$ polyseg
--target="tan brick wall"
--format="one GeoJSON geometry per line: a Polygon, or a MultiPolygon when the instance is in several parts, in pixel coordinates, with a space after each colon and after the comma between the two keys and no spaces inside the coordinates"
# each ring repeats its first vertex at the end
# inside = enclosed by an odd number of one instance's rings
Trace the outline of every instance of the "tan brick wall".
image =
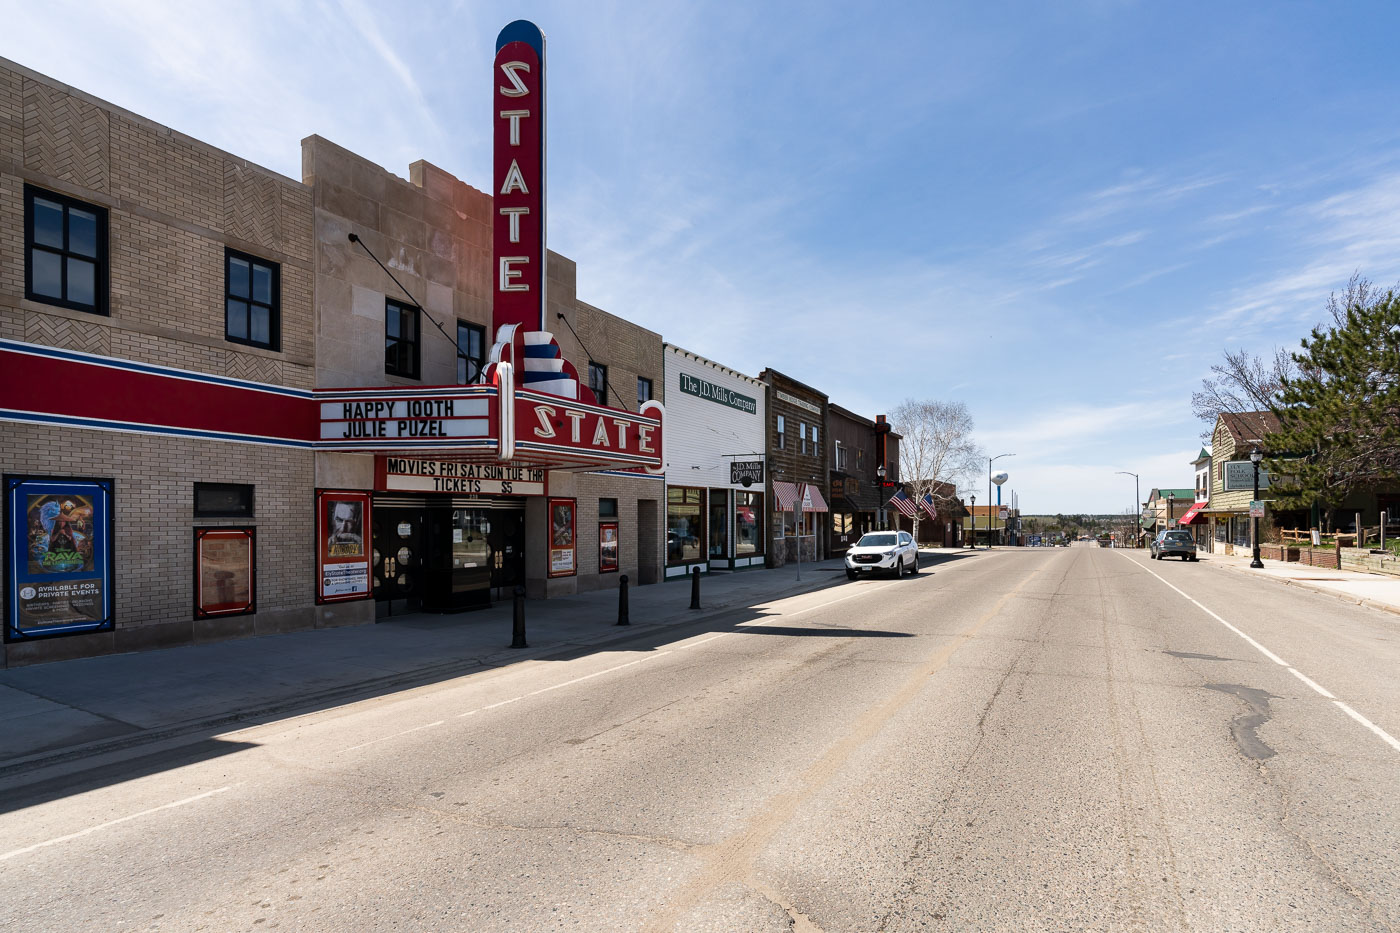
{"type": "Polygon", "coordinates": [[[0,58],[0,336],[303,388],[312,385],[314,362],[311,254],[312,204],[308,187],[0,58]],[[61,193],[108,209],[109,230],[109,314],[101,317],[24,299],[24,184],[61,193]],[[281,276],[281,351],[276,352],[230,343],[224,339],[224,251],[227,246],[279,263],[281,276]]]}
{"type": "Polygon", "coordinates": [[[112,478],[115,482],[115,534],[116,632],[6,645],[6,660],[12,664],[64,654],[88,654],[307,627],[317,624],[314,607],[315,553],[312,453],[277,447],[11,423],[6,423],[0,470],[7,474],[112,478]],[[193,527],[250,524],[257,527],[257,614],[197,622],[193,620],[193,527]],[[193,514],[193,488],[196,481],[254,484],[255,512],[253,519],[196,519],[193,514]]]}

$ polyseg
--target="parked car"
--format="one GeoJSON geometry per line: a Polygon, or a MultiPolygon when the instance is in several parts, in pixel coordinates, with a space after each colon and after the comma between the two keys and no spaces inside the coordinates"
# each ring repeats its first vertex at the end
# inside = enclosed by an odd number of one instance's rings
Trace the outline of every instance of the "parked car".
{"type": "Polygon", "coordinates": [[[1195,542],[1190,532],[1179,530],[1165,530],[1158,533],[1150,545],[1151,558],[1159,560],[1166,556],[1178,556],[1185,560],[1194,561],[1198,560],[1195,542]]]}
{"type": "Polygon", "coordinates": [[[847,577],[853,580],[862,575],[873,575],[878,572],[888,572],[897,577],[905,573],[918,574],[918,555],[917,546],[909,533],[888,531],[867,533],[845,554],[845,564],[847,577]]]}

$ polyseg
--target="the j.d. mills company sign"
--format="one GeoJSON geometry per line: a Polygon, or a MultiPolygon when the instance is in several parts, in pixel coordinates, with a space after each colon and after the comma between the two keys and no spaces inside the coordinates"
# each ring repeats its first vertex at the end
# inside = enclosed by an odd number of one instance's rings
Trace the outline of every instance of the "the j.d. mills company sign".
{"type": "Polygon", "coordinates": [[[679,373],[679,388],[683,392],[752,414],[756,414],[756,399],[744,395],[686,374],[679,373]]]}

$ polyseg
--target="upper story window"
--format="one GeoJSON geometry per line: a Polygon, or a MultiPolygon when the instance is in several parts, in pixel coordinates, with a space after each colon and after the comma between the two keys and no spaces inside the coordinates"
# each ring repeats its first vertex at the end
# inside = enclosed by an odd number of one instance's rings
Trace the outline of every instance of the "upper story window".
{"type": "Polygon", "coordinates": [[[226,337],[229,341],[278,350],[280,346],[280,298],[279,265],[226,247],[226,337]]]}
{"type": "Polygon", "coordinates": [[[799,422],[800,453],[804,454],[808,454],[808,425],[804,422],[799,422]]]}
{"type": "Polygon", "coordinates": [[[782,415],[776,415],[776,448],[780,450],[785,449],[785,417],[782,415]]]}
{"type": "Polygon", "coordinates": [[[818,426],[814,425],[811,428],[811,440],[812,442],[811,451],[813,455],[820,455],[820,447],[819,430],[818,426]]]}
{"type": "Polygon", "coordinates": [[[75,310],[107,314],[108,262],[108,214],[106,209],[25,185],[25,208],[26,298],[75,310]]]}
{"type": "Polygon", "coordinates": [[[653,384],[651,379],[638,377],[637,382],[637,400],[639,409],[642,404],[653,399],[653,384]]]}
{"type": "Polygon", "coordinates": [[[599,405],[607,405],[607,366],[590,361],[588,371],[589,386],[595,394],[599,405]]]}
{"type": "Polygon", "coordinates": [[[865,468],[864,465],[864,456],[865,452],[863,448],[858,447],[855,451],[855,464],[857,472],[863,472],[865,468]]]}
{"type": "Polygon", "coordinates": [[[419,379],[420,345],[419,308],[386,298],[385,325],[385,373],[412,379],[419,379]]]}
{"type": "Polygon", "coordinates": [[[480,326],[458,320],[457,325],[457,380],[458,384],[475,384],[481,380],[486,358],[485,329],[480,326]]]}
{"type": "Polygon", "coordinates": [[[834,444],[835,454],[835,469],[843,472],[847,470],[848,450],[838,439],[834,444]]]}

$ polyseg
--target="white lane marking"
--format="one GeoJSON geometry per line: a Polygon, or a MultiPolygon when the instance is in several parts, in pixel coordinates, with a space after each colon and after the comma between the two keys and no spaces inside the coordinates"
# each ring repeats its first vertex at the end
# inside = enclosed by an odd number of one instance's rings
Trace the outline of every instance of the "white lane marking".
{"type": "Polygon", "coordinates": [[[1339,700],[1334,700],[1335,705],[1345,713],[1374,733],[1398,752],[1400,752],[1400,741],[1393,737],[1361,715],[1345,703],[1339,700]]]}
{"type": "Polygon", "coordinates": [[[123,817],[90,827],[80,831],[0,854],[0,862],[46,847],[77,839],[106,828],[165,810],[183,806],[232,789],[230,785],[123,817]]]}
{"type": "Polygon", "coordinates": [[[444,720],[434,722],[414,727],[389,735],[384,736],[353,746],[344,749],[341,751],[350,751],[362,748],[407,734],[442,725],[444,720]]]}
{"type": "Polygon", "coordinates": [[[1288,671],[1321,695],[1329,699],[1336,700],[1335,695],[1330,692],[1294,668],[1288,667],[1288,671]]]}
{"type": "Polygon", "coordinates": [[[1333,701],[1335,705],[1350,717],[1378,736],[1395,750],[1400,753],[1400,741],[1360,714],[1323,687],[1283,661],[1254,640],[1153,571],[1127,555],[1121,555],[1150,574],[1227,627],[1275,662],[1286,669],[1319,694],[1333,701]]]}
{"type": "Polygon", "coordinates": [[[1277,664],[1286,668],[1290,666],[1278,656],[1217,614],[1156,573],[1125,554],[1120,554],[1153,576],[1236,634],[1277,664]]]}

